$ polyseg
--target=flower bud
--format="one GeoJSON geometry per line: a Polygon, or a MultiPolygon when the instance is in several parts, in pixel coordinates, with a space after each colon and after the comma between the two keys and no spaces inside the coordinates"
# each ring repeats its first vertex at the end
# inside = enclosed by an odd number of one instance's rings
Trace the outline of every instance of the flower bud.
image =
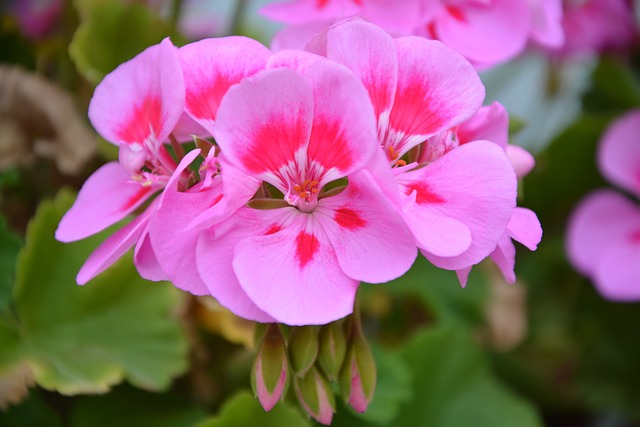
{"type": "Polygon", "coordinates": [[[270,411],[283,396],[289,380],[288,373],[288,365],[284,338],[276,324],[269,324],[264,332],[257,356],[252,370],[251,381],[254,393],[258,398],[265,411],[270,411]]]}
{"type": "Polygon", "coordinates": [[[303,326],[301,327],[293,327],[288,342],[289,355],[292,368],[297,375],[303,376],[314,363],[318,354],[318,327],[314,326],[303,326]]]}
{"type": "Polygon", "coordinates": [[[335,408],[335,400],[332,389],[330,384],[323,374],[313,365],[304,376],[295,377],[294,382],[296,394],[298,400],[307,413],[319,422],[326,425],[330,425],[335,408]]]}
{"type": "Polygon", "coordinates": [[[319,333],[319,347],[318,362],[323,371],[331,381],[335,381],[338,376],[345,357],[346,349],[346,339],[344,330],[344,326],[342,320],[337,322],[333,322],[322,327],[319,333]]]}
{"type": "Polygon", "coordinates": [[[344,364],[343,364],[339,380],[342,394],[346,402],[352,406],[357,411],[363,413],[365,412],[373,396],[376,383],[376,368],[374,359],[369,346],[363,336],[357,335],[349,346],[344,364]]]}

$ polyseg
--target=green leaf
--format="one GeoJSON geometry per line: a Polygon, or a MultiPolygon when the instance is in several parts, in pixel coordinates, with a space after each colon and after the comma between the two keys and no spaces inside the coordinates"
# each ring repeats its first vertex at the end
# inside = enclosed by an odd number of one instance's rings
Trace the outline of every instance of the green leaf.
{"type": "MultiPolygon", "coordinates": [[[[431,265],[423,256],[419,256],[410,270],[401,277],[384,286],[385,289],[394,294],[413,294],[419,296],[433,312],[438,321],[459,323],[474,324],[481,322],[483,318],[483,312],[488,294],[488,287],[484,276],[477,266],[472,273],[466,288],[461,287],[455,272],[441,269],[431,265]]],[[[374,288],[370,286],[365,288],[374,288]]]]}
{"type": "Polygon", "coordinates": [[[544,227],[546,237],[552,230],[563,232],[567,217],[577,203],[583,196],[597,187],[605,185],[596,164],[596,151],[601,135],[613,116],[609,114],[587,115],[582,117],[556,138],[546,151],[538,156],[536,169],[524,179],[524,191],[526,206],[535,211],[544,227]]]}
{"type": "Polygon", "coordinates": [[[269,412],[264,411],[257,400],[247,391],[241,391],[230,398],[223,406],[218,416],[215,417],[198,424],[194,427],[244,427],[249,426],[272,427],[309,427],[310,423],[297,409],[284,402],[279,403],[269,412]]]}
{"type": "Polygon", "coordinates": [[[529,404],[512,393],[496,380],[491,371],[485,354],[472,344],[470,334],[461,327],[441,327],[436,329],[427,329],[417,336],[403,351],[404,362],[413,369],[413,400],[401,408],[399,417],[393,421],[393,426],[408,426],[419,425],[445,427],[471,426],[478,427],[538,427],[543,426],[536,412],[529,404]]]}
{"type": "Polygon", "coordinates": [[[15,267],[18,252],[22,244],[21,239],[8,229],[4,218],[0,217],[0,313],[6,310],[9,304],[14,281],[15,267]]]}
{"type": "Polygon", "coordinates": [[[70,427],[189,427],[205,418],[206,413],[203,408],[196,406],[185,397],[173,394],[154,394],[124,386],[116,389],[104,396],[81,397],[73,407],[70,416],[70,427]]]}
{"type": "Polygon", "coordinates": [[[10,407],[6,412],[0,411],[0,425],[4,427],[23,427],[27,426],[42,427],[62,427],[63,425],[59,417],[53,409],[45,403],[38,393],[32,392],[28,399],[17,406],[10,407]]]}
{"type": "Polygon", "coordinates": [[[110,231],[78,242],[67,244],[56,241],[53,236],[61,217],[72,204],[73,198],[68,192],[61,192],[54,202],[43,201],[28,228],[25,247],[19,254],[14,292],[15,322],[0,328],[0,345],[7,354],[20,355],[27,359],[39,386],[66,394],[105,392],[113,385],[126,379],[136,386],[155,390],[167,388],[173,376],[185,371],[187,346],[185,335],[177,319],[170,314],[176,311],[181,300],[179,291],[166,283],[148,283],[139,277],[130,257],[126,257],[84,287],[75,284],[75,275],[86,258],[110,231]]]}
{"type": "Polygon", "coordinates": [[[640,104],[640,80],[628,63],[617,58],[611,57],[603,57],[594,71],[592,77],[592,83],[590,91],[584,97],[584,110],[591,112],[613,112],[618,114],[629,109],[637,108],[640,104]]]}
{"type": "Polygon", "coordinates": [[[81,24],[77,30],[69,47],[69,54],[76,64],[79,71],[90,81],[95,84],[99,83],[105,75],[122,63],[132,58],[149,46],[159,43],[162,39],[168,36],[175,36],[167,23],[154,16],[148,7],[144,4],[107,1],[78,1],[78,5],[83,19],[81,24]]]}

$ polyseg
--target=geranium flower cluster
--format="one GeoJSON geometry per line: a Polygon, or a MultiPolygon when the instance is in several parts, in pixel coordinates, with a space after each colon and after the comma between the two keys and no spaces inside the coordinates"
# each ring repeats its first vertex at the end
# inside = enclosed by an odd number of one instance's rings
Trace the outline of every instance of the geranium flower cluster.
{"type": "MultiPolygon", "coordinates": [[[[585,197],[575,209],[569,223],[567,241],[567,254],[574,267],[580,272],[591,279],[602,296],[613,301],[640,301],[640,206],[621,193],[611,189],[600,189],[585,197]]],[[[606,179],[637,198],[640,197],[640,145],[637,140],[640,133],[640,110],[633,110],[616,120],[607,130],[601,140],[597,155],[599,169],[606,179]]]]}
{"type": "Polygon", "coordinates": [[[134,213],[135,218],[101,244],[78,273],[78,284],[86,283],[134,246],[134,262],[143,278],[168,281],[194,295],[211,295],[232,312],[249,320],[297,325],[324,324],[351,314],[359,282],[380,283],[395,279],[409,270],[419,251],[437,267],[457,271],[463,285],[471,268],[490,255],[513,282],[514,238],[534,250],[542,234],[534,212],[516,207],[517,179],[510,157],[521,174],[534,164],[529,154],[507,144],[508,117],[499,103],[483,108],[484,88],[473,66],[461,55],[440,42],[418,37],[395,38],[371,23],[353,20],[337,24],[315,37],[304,50],[285,50],[275,53],[250,38],[238,37],[206,39],[177,48],[167,39],[117,68],[97,87],[89,108],[90,120],[101,135],[119,147],[119,160],[105,164],[86,181],[75,203],[60,223],[55,237],[70,242],[96,233],[134,213]]]}

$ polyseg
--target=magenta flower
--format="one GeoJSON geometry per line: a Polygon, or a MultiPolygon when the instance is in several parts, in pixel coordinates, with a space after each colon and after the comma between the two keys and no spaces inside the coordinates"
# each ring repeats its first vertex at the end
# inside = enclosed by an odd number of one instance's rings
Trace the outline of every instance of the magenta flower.
{"type": "MultiPolygon", "coordinates": [[[[62,219],[56,232],[56,239],[67,242],[81,239],[96,233],[119,221],[139,207],[162,189],[171,178],[186,181],[186,176],[179,171],[177,176],[172,177],[178,166],[163,144],[177,124],[183,112],[184,98],[184,85],[176,49],[167,38],[160,44],[149,48],[131,60],[121,65],[106,77],[96,89],[89,108],[89,116],[93,125],[104,138],[120,147],[120,162],[110,162],[98,169],[84,184],[75,203],[62,219]]],[[[156,206],[153,202],[143,213],[108,239],[91,255],[78,274],[78,283],[83,284],[110,265],[132,246],[136,244],[135,261],[141,276],[152,279],[166,278],[157,264],[146,233],[149,218],[156,206]]]]}
{"type": "Polygon", "coordinates": [[[359,281],[376,283],[388,281],[403,274],[412,264],[417,252],[413,238],[394,208],[382,195],[370,175],[362,170],[377,149],[377,142],[372,107],[364,87],[348,70],[321,57],[303,52],[288,51],[271,57],[268,69],[242,81],[228,92],[220,104],[214,134],[226,161],[253,178],[269,184],[263,187],[266,199],[253,201],[249,206],[276,208],[264,209],[242,208],[228,220],[200,236],[196,250],[198,270],[213,295],[225,306],[243,317],[256,306],[278,322],[295,325],[327,323],[351,313],[359,281]],[[270,199],[280,192],[285,199],[270,199]]]}
{"type": "Polygon", "coordinates": [[[621,49],[630,45],[636,40],[638,32],[637,26],[633,17],[633,12],[629,2],[625,0],[589,0],[579,2],[565,1],[565,7],[563,25],[566,36],[566,44],[557,52],[562,55],[591,54],[611,50],[621,49]]]}
{"type": "Polygon", "coordinates": [[[17,20],[23,34],[30,39],[40,39],[47,36],[55,24],[62,12],[64,5],[64,0],[14,0],[10,3],[10,8],[17,20]]]}
{"type": "MultiPolygon", "coordinates": [[[[578,271],[591,279],[602,296],[613,301],[640,301],[640,206],[623,195],[612,190],[604,189],[590,194],[576,207],[570,219],[567,240],[567,253],[570,261],[578,271]]],[[[598,162],[600,170],[607,179],[635,196],[640,198],[640,146],[637,141],[637,137],[640,133],[640,110],[634,110],[614,122],[608,129],[601,140],[598,152],[598,162]]]]}
{"type": "Polygon", "coordinates": [[[484,94],[484,89],[474,69],[462,56],[439,42],[416,37],[404,37],[393,39],[381,29],[365,22],[353,21],[336,25],[310,43],[309,48],[347,66],[359,76],[369,92],[377,120],[379,142],[382,148],[368,167],[380,182],[388,197],[395,203],[413,234],[422,253],[433,263],[442,268],[457,270],[467,268],[479,262],[493,251],[504,232],[515,205],[516,185],[515,174],[504,151],[494,143],[486,141],[471,142],[446,154],[444,149],[438,158],[420,159],[420,150],[429,150],[429,144],[423,143],[469,119],[480,107],[484,94]]]}

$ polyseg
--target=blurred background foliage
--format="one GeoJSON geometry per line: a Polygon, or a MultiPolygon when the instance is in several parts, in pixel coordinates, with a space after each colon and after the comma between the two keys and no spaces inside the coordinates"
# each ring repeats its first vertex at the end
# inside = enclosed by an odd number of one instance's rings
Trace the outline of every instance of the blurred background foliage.
{"type": "MultiPolygon", "coordinates": [[[[177,46],[191,39],[180,28],[180,1],[158,2],[103,0],[64,0],[58,19],[46,36],[31,39],[22,34],[7,4],[0,21],[0,97],[3,102],[0,120],[0,426],[147,426],[170,427],[309,426],[313,424],[290,398],[266,414],[249,391],[249,375],[253,354],[252,325],[226,312],[212,301],[187,295],[165,283],[149,283],[139,278],[130,259],[124,259],[84,287],[75,286],[75,275],[85,258],[109,232],[69,245],[53,240],[54,229],[86,177],[115,153],[91,131],[85,114],[94,86],[116,66],[169,35],[177,46]],[[72,134],[60,133],[59,121],[76,120],[81,129],[72,134]],[[71,99],[73,107],[53,115],[62,99],[71,99]],[[26,89],[18,83],[24,79],[34,79],[26,89]],[[28,103],[29,114],[19,110],[28,103]]],[[[511,140],[535,151],[537,167],[521,184],[520,204],[537,212],[546,233],[536,253],[519,248],[516,268],[518,283],[507,286],[489,263],[473,270],[466,290],[459,287],[455,274],[434,268],[421,257],[406,275],[389,284],[362,286],[360,299],[366,333],[372,344],[378,367],[378,386],[368,412],[359,414],[339,404],[334,426],[534,427],[539,426],[640,426],[640,304],[614,304],[599,297],[589,282],[571,269],[564,254],[564,234],[568,215],[579,199],[592,190],[606,185],[596,169],[595,148],[607,123],[628,109],[640,107],[640,56],[637,51],[628,58],[602,56],[587,69],[585,85],[573,95],[581,108],[552,137],[535,139],[536,125],[522,114],[511,140]]],[[[236,1],[214,9],[229,24],[210,28],[211,35],[246,34],[267,42],[274,29],[256,20],[256,2],[236,1]]],[[[546,73],[535,84],[547,87],[549,100],[557,94],[549,84],[567,64],[546,62],[535,52],[531,54],[546,73]]],[[[496,77],[515,73],[507,67],[486,75],[489,98],[507,90],[495,84],[496,77]]],[[[524,91],[521,81],[508,88],[513,95],[524,91]]]]}

